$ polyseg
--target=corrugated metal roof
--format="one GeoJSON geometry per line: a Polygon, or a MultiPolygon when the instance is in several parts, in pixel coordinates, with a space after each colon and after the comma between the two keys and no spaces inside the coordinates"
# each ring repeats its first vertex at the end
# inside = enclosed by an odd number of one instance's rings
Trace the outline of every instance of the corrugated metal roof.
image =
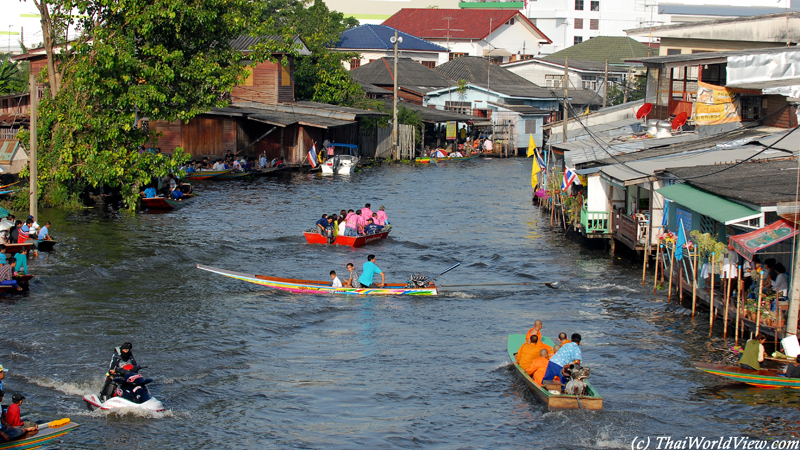
{"type": "Polygon", "coordinates": [[[712,63],[718,60],[726,63],[729,56],[746,56],[756,54],[762,54],[800,51],[800,47],[796,46],[789,47],[783,46],[781,47],[774,47],[754,49],[730,51],[707,52],[666,56],[658,56],[642,58],[633,58],[626,60],[632,62],[642,62],[645,66],[652,67],[666,66],[689,65],[684,63],[695,63],[700,64],[700,61],[712,63]]]}
{"type": "Polygon", "coordinates": [[[0,142],[0,164],[10,164],[19,148],[19,140],[13,139],[9,140],[3,139],[0,142]]]}
{"type": "MultiPolygon", "coordinates": [[[[786,12],[787,8],[761,5],[749,6],[737,6],[727,5],[723,8],[718,5],[695,5],[683,4],[659,3],[657,7],[660,14],[692,15],[711,16],[751,16],[782,13],[786,12]]],[[[793,3],[788,9],[794,11],[800,11],[800,6],[793,3]]]]}
{"type": "Polygon", "coordinates": [[[320,128],[331,128],[341,126],[350,125],[356,122],[350,121],[304,114],[296,114],[279,111],[262,111],[262,112],[247,115],[248,119],[262,122],[277,126],[284,127],[294,124],[298,124],[320,128]]]}
{"type": "MultiPolygon", "coordinates": [[[[435,90],[456,85],[455,81],[438,72],[427,67],[409,58],[398,58],[398,86],[422,94],[435,90]]],[[[389,86],[394,84],[393,76],[394,58],[386,57],[374,61],[354,69],[350,73],[353,78],[359,82],[364,82],[379,86],[389,86]]]]}
{"type": "MultiPolygon", "coordinates": [[[[364,25],[344,31],[339,42],[333,47],[343,49],[370,49],[393,50],[394,46],[390,40],[394,35],[395,29],[385,25],[369,25],[364,25]]],[[[436,52],[447,52],[446,48],[429,42],[399,30],[398,35],[402,38],[402,42],[398,46],[398,50],[406,50],[436,52]]]]}
{"type": "MultiPolygon", "coordinates": [[[[274,41],[283,42],[283,37],[275,35],[270,35],[258,37],[243,35],[230,41],[230,45],[235,49],[243,52],[247,52],[251,50],[251,48],[261,42],[273,40],[274,41]]],[[[292,39],[294,44],[300,47],[299,52],[300,55],[310,55],[311,53],[303,41],[299,36],[294,36],[292,39]]]]}
{"type": "Polygon", "coordinates": [[[601,62],[604,64],[607,59],[610,64],[624,64],[626,59],[633,58],[647,57],[658,53],[659,52],[627,36],[597,36],[544,57],[547,61],[558,61],[563,65],[565,58],[569,58],[569,64],[572,65],[572,59],[580,60],[601,62]]]}
{"type": "Polygon", "coordinates": [[[465,80],[469,83],[501,93],[509,96],[523,98],[562,98],[552,89],[541,87],[499,65],[490,63],[487,59],[480,57],[460,57],[438,66],[434,70],[453,80],[465,80]]]}
{"type": "Polygon", "coordinates": [[[656,192],[680,205],[681,205],[710,217],[719,222],[725,224],[733,223],[750,217],[759,216],[761,213],[741,205],[685,184],[677,184],[658,189],[656,192]]]}
{"type": "Polygon", "coordinates": [[[513,105],[501,103],[491,102],[487,102],[491,105],[507,109],[514,112],[525,115],[550,115],[551,111],[532,106],[526,105],[513,105]]]}
{"type": "MultiPolygon", "coordinates": [[[[415,112],[422,121],[432,123],[440,123],[449,121],[466,122],[473,122],[476,120],[485,120],[484,118],[477,116],[473,116],[461,114],[450,111],[438,110],[438,109],[426,107],[407,102],[399,102],[397,106],[402,106],[415,112]]],[[[384,100],[384,103],[390,111],[392,107],[392,100],[384,100]]]]}
{"type": "Polygon", "coordinates": [[[724,149],[713,148],[693,151],[619,164],[605,166],[599,171],[604,175],[621,184],[630,185],[649,179],[657,171],[662,171],[668,168],[702,166],[724,163],[732,163],[746,159],[757,154],[754,159],[764,159],[785,157],[788,153],[777,150],[768,150],[758,154],[765,149],[761,146],[755,145],[746,145],[741,147],[724,149]]]}
{"type": "Polygon", "coordinates": [[[482,40],[512,18],[522,21],[530,28],[540,41],[552,43],[531,21],[517,10],[491,9],[449,9],[427,8],[403,8],[386,20],[383,24],[424,39],[434,39],[443,40],[448,38],[454,40],[469,39],[482,40]]]}

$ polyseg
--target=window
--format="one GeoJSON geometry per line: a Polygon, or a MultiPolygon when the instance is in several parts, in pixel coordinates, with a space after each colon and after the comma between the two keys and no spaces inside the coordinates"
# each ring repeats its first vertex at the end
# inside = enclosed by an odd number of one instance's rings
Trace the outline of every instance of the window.
{"type": "Polygon", "coordinates": [[[583,89],[596,90],[597,86],[597,77],[595,76],[584,76],[581,81],[583,89]]]}
{"type": "Polygon", "coordinates": [[[579,18],[575,18],[574,21],[574,29],[583,29],[583,19],[579,18]]]}
{"type": "Polygon", "coordinates": [[[590,30],[599,30],[599,19],[590,19],[590,30]]]}
{"type": "Polygon", "coordinates": [[[356,68],[360,67],[360,63],[361,63],[360,59],[356,58],[355,58],[351,60],[350,65],[350,69],[352,70],[356,68]]]}
{"type": "Polygon", "coordinates": [[[590,3],[590,7],[591,11],[600,11],[600,7],[599,3],[601,2],[594,0],[592,0],[590,3]]]}
{"type": "Polygon", "coordinates": [[[584,10],[584,0],[575,0],[575,10],[584,10]]]}
{"type": "Polygon", "coordinates": [[[583,42],[583,38],[580,36],[575,36],[574,39],[574,45],[581,44],[579,43],[583,42]]]}
{"type": "Polygon", "coordinates": [[[521,54],[523,55],[518,55],[517,57],[520,61],[533,59],[536,56],[532,55],[527,55],[521,54]]]}
{"type": "Polygon", "coordinates": [[[679,55],[681,54],[681,50],[679,49],[667,49],[667,54],[668,56],[675,55],[679,55]]]}
{"type": "Polygon", "coordinates": [[[471,115],[471,111],[472,107],[471,102],[447,101],[446,100],[444,110],[451,111],[462,114],[471,115]]]}
{"type": "Polygon", "coordinates": [[[467,53],[450,53],[449,56],[449,60],[454,60],[454,59],[467,56],[467,53]]]}
{"type": "Polygon", "coordinates": [[[560,87],[563,76],[561,75],[545,75],[545,86],[548,87],[556,87],[554,88],[560,87]]]}
{"type": "Polygon", "coordinates": [[[435,68],[436,64],[436,62],[434,61],[421,61],[421,63],[422,65],[431,69],[435,68]]]}
{"type": "Polygon", "coordinates": [[[534,119],[530,119],[525,121],[525,134],[531,134],[536,133],[536,123],[534,119]]]}
{"type": "Polygon", "coordinates": [[[516,19],[512,18],[504,24],[509,25],[514,25],[514,20],[516,19]]]}

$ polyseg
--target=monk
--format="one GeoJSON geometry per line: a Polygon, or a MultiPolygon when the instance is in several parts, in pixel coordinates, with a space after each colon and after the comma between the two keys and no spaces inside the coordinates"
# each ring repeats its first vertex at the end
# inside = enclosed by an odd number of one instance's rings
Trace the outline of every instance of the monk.
{"type": "MultiPolygon", "coordinates": [[[[552,347],[546,344],[537,338],[537,342],[534,344],[537,346],[537,350],[542,351],[540,350],[544,350],[548,352],[548,357],[553,356],[554,352],[552,347]]],[[[532,335],[531,338],[531,342],[533,342],[532,338],[536,335],[532,335]]]]}
{"type": "Polygon", "coordinates": [[[542,349],[540,352],[540,356],[534,359],[533,360],[526,369],[526,371],[533,379],[537,384],[541,385],[544,375],[546,371],[549,360],[550,355],[546,350],[542,349]]]}
{"type": "Polygon", "coordinates": [[[526,341],[527,343],[530,339],[531,334],[534,333],[537,335],[539,341],[541,341],[542,340],[541,331],[543,325],[541,321],[542,320],[536,320],[533,327],[527,332],[526,337],[526,341]]]}
{"type": "Polygon", "coordinates": [[[565,332],[561,332],[560,334],[559,332],[558,339],[560,344],[563,345],[571,342],[567,337],[566,333],[565,332]]]}
{"type": "Polygon", "coordinates": [[[532,335],[529,342],[524,343],[519,349],[515,355],[518,363],[520,367],[524,368],[528,367],[535,357],[536,359],[539,354],[539,350],[536,344],[538,341],[537,335],[532,335]]]}

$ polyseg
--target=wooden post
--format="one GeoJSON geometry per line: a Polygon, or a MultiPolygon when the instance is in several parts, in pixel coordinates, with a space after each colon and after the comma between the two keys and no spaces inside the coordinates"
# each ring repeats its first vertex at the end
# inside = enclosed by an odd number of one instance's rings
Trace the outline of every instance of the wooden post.
{"type": "Polygon", "coordinates": [[[710,299],[709,303],[710,313],[709,312],[710,328],[709,336],[710,338],[713,332],[714,312],[714,298],[715,276],[715,255],[713,252],[711,255],[711,272],[710,270],[711,280],[710,299]]]}
{"type": "Polygon", "coordinates": [[[759,275],[759,290],[757,300],[757,308],[756,329],[755,333],[757,337],[759,333],[760,327],[760,316],[762,296],[763,282],[763,275],[764,273],[762,269],[759,275]]]}
{"type": "Polygon", "coordinates": [[[694,260],[693,275],[693,285],[692,308],[692,317],[695,317],[696,308],[697,288],[697,277],[698,261],[699,251],[695,248],[694,260]]]}
{"type": "Polygon", "coordinates": [[[738,283],[737,294],[737,308],[736,315],[735,338],[735,346],[738,345],[739,329],[740,311],[741,305],[742,291],[743,283],[741,275],[742,275],[741,270],[741,265],[738,265],[738,275],[737,279],[738,283]]]}
{"type": "Polygon", "coordinates": [[[731,269],[729,263],[729,268],[726,280],[727,282],[727,286],[725,298],[725,308],[724,325],[723,338],[726,339],[727,337],[727,330],[729,314],[729,306],[731,286],[731,269]]]}
{"type": "Polygon", "coordinates": [[[607,105],[607,101],[608,89],[607,82],[608,84],[608,60],[605,61],[604,82],[603,84],[604,90],[603,104],[602,106],[604,109],[607,105]]]}
{"type": "Polygon", "coordinates": [[[669,277],[668,298],[668,303],[671,303],[671,298],[672,290],[671,292],[672,285],[673,271],[674,273],[673,266],[674,264],[675,244],[673,244],[673,250],[670,254],[670,270],[669,277]]]}
{"type": "Polygon", "coordinates": [[[569,83],[568,66],[568,58],[565,58],[564,67],[564,93],[563,106],[564,112],[562,126],[563,142],[567,142],[567,122],[569,114],[568,105],[568,94],[569,90],[568,87],[569,83]]]}
{"type": "Polygon", "coordinates": [[[649,228],[646,231],[646,243],[644,251],[643,266],[642,282],[642,286],[646,285],[645,284],[647,264],[648,263],[649,249],[650,243],[649,228]]]}
{"type": "Polygon", "coordinates": [[[398,36],[398,31],[395,30],[393,43],[394,47],[394,63],[392,77],[393,75],[393,119],[392,140],[394,159],[399,161],[398,134],[398,76],[397,72],[398,60],[398,43],[403,41],[398,36]]]}
{"type": "Polygon", "coordinates": [[[685,264],[682,260],[679,266],[679,280],[678,284],[679,294],[679,304],[683,305],[682,304],[683,294],[682,282],[683,284],[683,279],[685,264]]]}
{"type": "Polygon", "coordinates": [[[659,244],[657,247],[657,251],[655,264],[654,285],[654,289],[653,293],[654,295],[657,293],[658,279],[659,259],[661,247],[662,246],[659,242],[659,244]]]}
{"type": "Polygon", "coordinates": [[[38,97],[38,88],[34,71],[30,70],[30,140],[29,171],[30,175],[29,186],[29,214],[38,219],[38,195],[37,191],[38,183],[37,168],[38,170],[37,147],[37,131],[38,97]]]}

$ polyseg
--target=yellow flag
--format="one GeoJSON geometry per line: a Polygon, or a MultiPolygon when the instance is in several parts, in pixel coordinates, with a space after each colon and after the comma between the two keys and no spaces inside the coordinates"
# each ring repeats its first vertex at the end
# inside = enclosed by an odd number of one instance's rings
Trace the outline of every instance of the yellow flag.
{"type": "Polygon", "coordinates": [[[530,157],[534,155],[537,147],[533,138],[532,134],[529,134],[530,138],[529,139],[529,146],[527,152],[527,156],[525,157],[530,157]]]}
{"type": "MultiPolygon", "coordinates": [[[[531,185],[533,189],[535,189],[538,183],[538,176],[537,174],[543,169],[539,166],[538,159],[539,158],[534,157],[533,160],[532,168],[531,185]]],[[[530,154],[531,150],[529,150],[530,154]]],[[[532,137],[531,140],[532,142],[532,137]]]]}

